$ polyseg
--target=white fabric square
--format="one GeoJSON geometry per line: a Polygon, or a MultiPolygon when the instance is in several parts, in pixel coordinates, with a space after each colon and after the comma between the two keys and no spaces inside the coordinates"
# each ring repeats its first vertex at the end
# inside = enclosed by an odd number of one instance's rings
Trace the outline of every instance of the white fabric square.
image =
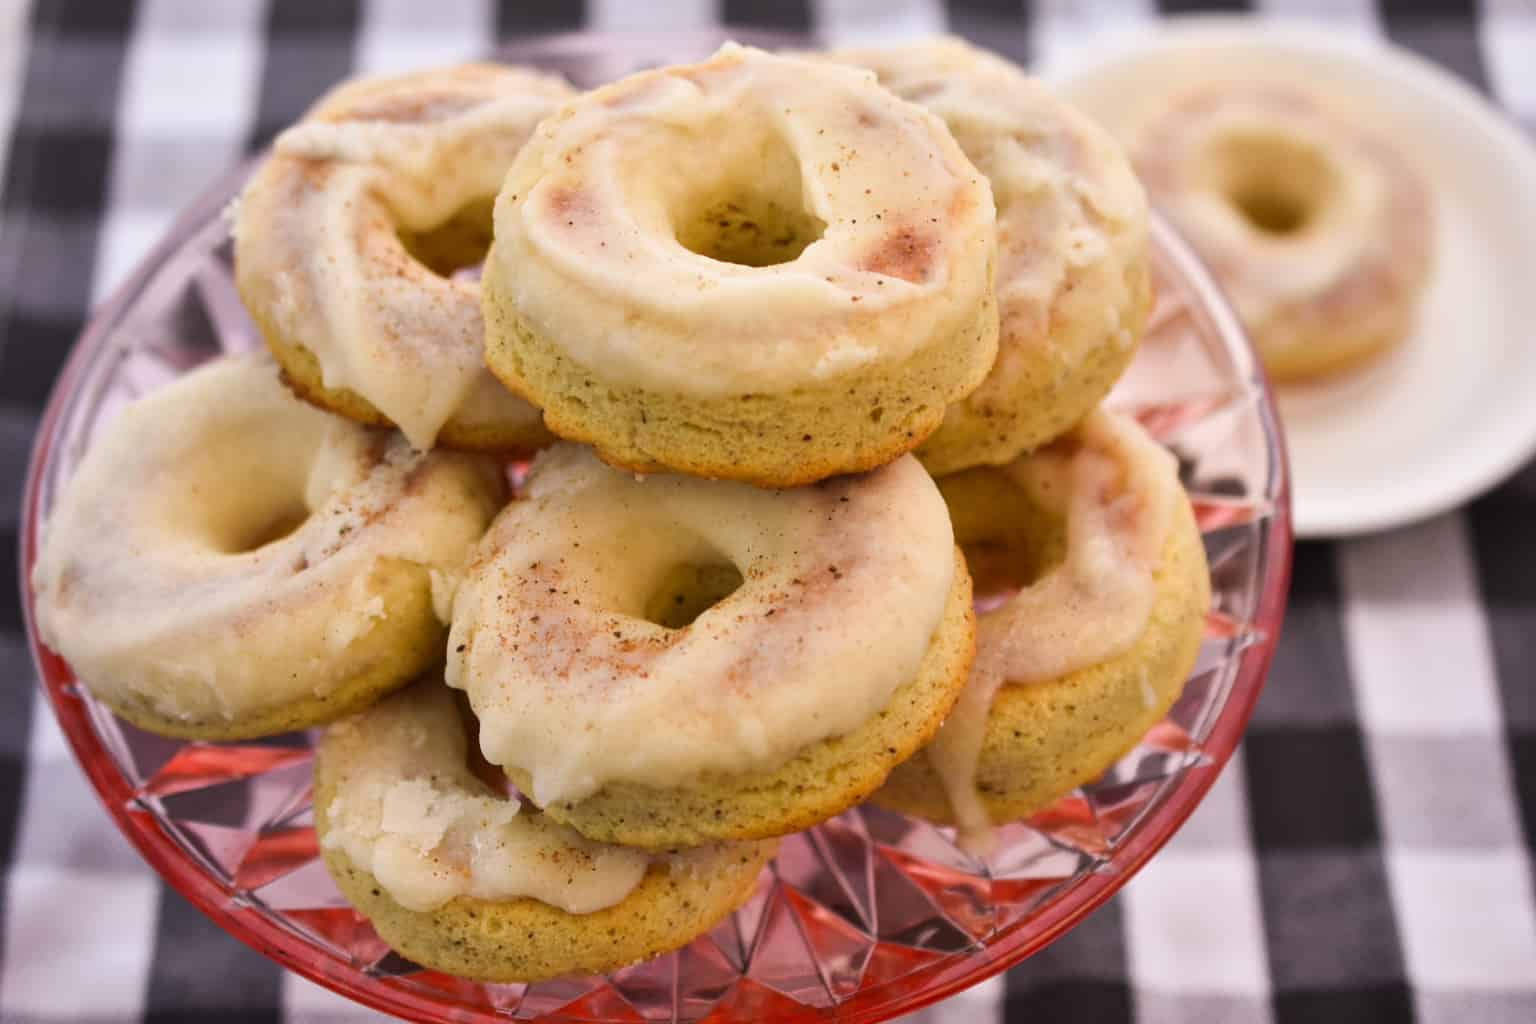
{"type": "Polygon", "coordinates": [[[1254,860],[1247,853],[1187,853],[1164,849],[1122,891],[1130,975],[1138,987],[1168,993],[1231,994],[1264,997],[1269,991],[1268,968],[1254,860]]]}
{"type": "Polygon", "coordinates": [[[892,1024],[975,1024],[979,1022],[1002,1020],[1006,987],[1004,974],[997,974],[917,1012],[892,1019],[892,1024]]]}
{"type": "Polygon", "coordinates": [[[1337,546],[1346,647],[1362,720],[1368,730],[1412,734],[1498,734],[1500,727],[1496,677],[1464,522],[1459,514],[1448,514],[1411,527],[1368,538],[1342,542],[1337,546]]]}
{"type": "Polygon", "coordinates": [[[1236,852],[1251,856],[1251,842],[1246,794],[1246,770],[1242,748],[1238,748],[1195,810],[1170,841],[1164,852],[1179,854],[1221,851],[1236,852]]]}
{"type": "Polygon", "coordinates": [[[1259,12],[1267,16],[1297,20],[1323,20],[1329,29],[1350,29],[1376,32],[1380,29],[1374,0],[1259,0],[1257,7],[1259,12]]]}
{"type": "Polygon", "coordinates": [[[1477,28],[1486,64],[1490,87],[1501,103],[1517,116],[1527,119],[1536,118],[1536,11],[1527,0],[1483,0],[1477,28]]]}
{"type": "Polygon", "coordinates": [[[362,1006],[291,971],[285,972],[282,982],[283,1019],[286,1024],[369,1024],[386,1019],[383,1015],[362,1006]]]}
{"type": "Polygon", "coordinates": [[[54,763],[65,761],[75,762],[73,755],[53,713],[52,706],[40,687],[32,706],[31,723],[28,739],[28,757],[31,764],[54,763]]]}
{"type": "Polygon", "coordinates": [[[1156,5],[1150,0],[1093,0],[1084,3],[1078,0],[1044,0],[1034,6],[1035,19],[1032,28],[1033,65],[1042,69],[1061,64],[1070,64],[1073,59],[1118,40],[1147,32],[1156,27],[1156,5]]]}
{"type": "Polygon", "coordinates": [[[1518,992],[1457,992],[1419,991],[1415,993],[1415,1016],[1420,1024],[1529,1024],[1536,1019],[1536,993],[1528,989],[1518,992]]]}
{"type": "Polygon", "coordinates": [[[1400,736],[1387,734],[1370,737],[1369,757],[1385,843],[1391,847],[1442,850],[1453,848],[1498,849],[1519,846],[1523,832],[1504,743],[1485,737],[1400,736]]]}
{"type": "Polygon", "coordinates": [[[14,850],[14,862],[100,874],[147,875],[150,870],[104,809],[74,758],[39,759],[34,741],[26,776],[21,818],[14,850]]]}
{"type": "Polygon", "coordinates": [[[1530,990],[1536,971],[1536,913],[1528,864],[1518,847],[1499,851],[1404,851],[1388,849],[1386,857],[1406,966],[1416,988],[1430,989],[1530,990]]]}
{"type": "Polygon", "coordinates": [[[138,27],[128,53],[118,119],[119,131],[128,134],[193,136],[248,124],[255,105],[255,86],[261,70],[261,6],[253,4],[211,5],[211,9],[224,12],[215,25],[209,16],[196,32],[180,31],[180,11],[185,5],[177,0],[148,0],[140,10],[138,27]]]}
{"type": "MultiPolygon", "coordinates": [[[[96,255],[96,264],[92,284],[92,304],[100,304],[120,286],[148,252],[163,236],[174,218],[174,212],[130,208],[126,203],[121,203],[104,217],[100,230],[96,255]]],[[[126,161],[120,155],[115,164],[119,166],[126,161]]],[[[188,193],[189,199],[196,195],[196,191],[188,193]]],[[[203,187],[210,183],[204,180],[203,187]]]]}
{"type": "Polygon", "coordinates": [[[148,0],[141,9],[127,52],[118,109],[118,140],[109,183],[109,201],[103,222],[93,286],[96,303],[112,292],[162,235],[176,210],[144,208],[150,196],[181,195],[187,203],[210,187],[209,166],[232,166],[238,159],[248,126],[254,117],[261,62],[260,5],[218,5],[223,14],[217,32],[211,25],[196,34],[181,31],[183,5],[175,0],[148,0]],[[135,158],[135,147],[150,146],[158,153],[158,139],[184,137],[197,151],[197,160],[154,160],[135,158]]]}
{"type": "MultiPolygon", "coordinates": [[[[12,125],[20,95],[22,76],[25,60],[27,35],[25,30],[30,12],[30,3],[24,1],[0,5],[0,167],[6,166],[7,154],[12,133],[12,125]]],[[[0,193],[4,184],[0,183],[0,193]]]]}
{"type": "Polygon", "coordinates": [[[52,1020],[79,1020],[94,1016],[125,1020],[137,1019],[143,1005],[153,951],[158,887],[148,871],[127,875],[82,873],[24,864],[12,866],[8,881],[4,963],[0,973],[0,1019],[9,1021],[42,1017],[52,1020]]]}
{"type": "Polygon", "coordinates": [[[636,3],[631,0],[589,0],[586,6],[587,24],[594,31],[653,31],[659,29],[674,31],[713,27],[719,23],[719,4],[714,0],[652,0],[648,3],[636,3]]]}
{"type": "Polygon", "coordinates": [[[813,23],[822,42],[829,46],[884,45],[938,34],[945,29],[945,16],[942,0],[822,0],[812,5],[813,23]]]}
{"type": "Polygon", "coordinates": [[[420,70],[487,56],[493,40],[493,11],[489,0],[433,0],[428,4],[407,0],[370,0],[363,9],[356,45],[358,73],[381,74],[420,70]]]}

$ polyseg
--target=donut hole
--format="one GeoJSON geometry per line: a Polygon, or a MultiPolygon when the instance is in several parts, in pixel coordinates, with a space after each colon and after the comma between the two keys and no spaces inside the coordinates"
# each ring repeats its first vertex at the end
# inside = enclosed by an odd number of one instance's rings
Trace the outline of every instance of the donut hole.
{"type": "Polygon", "coordinates": [[[494,197],[484,197],[472,201],[461,207],[445,221],[423,230],[398,229],[397,234],[407,253],[438,276],[449,277],[466,274],[483,263],[493,238],[492,219],[494,197]]]}
{"type": "Polygon", "coordinates": [[[1267,234],[1284,235],[1300,232],[1309,219],[1310,209],[1295,198],[1276,191],[1264,189],[1256,189],[1249,191],[1239,191],[1228,197],[1252,227],[1267,234]]]}
{"type": "Polygon", "coordinates": [[[939,481],[940,490],[948,505],[955,533],[973,581],[973,607],[979,614],[996,608],[1055,568],[1065,557],[1066,539],[1064,519],[1002,470],[986,466],[947,476],[939,481]]]}
{"type": "Polygon", "coordinates": [[[248,521],[233,523],[225,536],[224,553],[237,554],[255,551],[286,538],[299,529],[307,520],[310,513],[301,500],[296,499],[275,510],[258,510],[248,521]]]}
{"type": "Polygon", "coordinates": [[[271,423],[266,416],[231,425],[226,435],[207,438],[203,449],[165,469],[168,497],[156,517],[167,536],[181,543],[193,543],[210,553],[238,557],[271,548],[300,530],[312,515],[306,497],[309,476],[316,458],[315,421],[306,416],[294,416],[291,423],[271,423]]]}
{"type": "Polygon", "coordinates": [[[682,629],[693,623],[699,616],[731,595],[744,583],[743,575],[733,564],[722,559],[718,561],[678,563],[661,573],[657,586],[645,603],[643,617],[655,624],[671,629],[682,629]]]}
{"type": "Polygon", "coordinates": [[[826,224],[801,209],[788,207],[777,197],[751,193],[740,193],[713,201],[702,208],[691,222],[680,226],[677,236],[680,243],[689,250],[717,261],[751,267],[764,267],[788,263],[798,258],[805,248],[822,236],[826,224]]]}
{"type": "Polygon", "coordinates": [[[720,262],[751,267],[767,267],[791,262],[824,234],[827,224],[806,208],[798,157],[783,137],[772,131],[746,137],[735,131],[720,139],[701,144],[717,151],[704,167],[674,176],[679,190],[668,202],[676,241],[692,252],[720,262]]]}
{"type": "Polygon", "coordinates": [[[1337,186],[1337,175],[1330,161],[1317,146],[1301,139],[1275,134],[1244,133],[1225,136],[1214,154],[1221,193],[1249,227],[1261,234],[1280,237],[1299,235],[1314,223],[1337,186]]]}

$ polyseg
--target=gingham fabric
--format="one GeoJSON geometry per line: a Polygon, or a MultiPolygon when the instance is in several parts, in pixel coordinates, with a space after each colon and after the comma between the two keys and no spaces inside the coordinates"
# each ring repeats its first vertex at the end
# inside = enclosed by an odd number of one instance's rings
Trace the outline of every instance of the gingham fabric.
{"type": "MultiPolygon", "coordinates": [[[[1422,525],[1361,541],[1298,546],[1291,606],[1273,671],[1243,747],[1196,816],[1118,897],[1055,944],[1015,969],[919,1015],[928,1021],[1536,1022],[1536,915],[1532,862],[1536,825],[1536,465],[1486,498],[1422,525]]],[[[950,29],[1026,63],[1170,12],[1251,5],[1052,0],[968,0],[945,6],[936,0],[590,0],[586,3],[467,0],[137,0],[0,0],[0,490],[0,563],[16,558],[17,504],[30,440],[50,385],[91,306],[112,289],[182,207],[218,174],[297,115],[323,88],[350,72],[404,69],[486,52],[497,40],[570,27],[663,29],[727,23],[820,32],[830,43],[867,42],[950,29]]],[[[357,1022],[374,1016],[280,969],[216,929],[158,881],[114,831],[75,767],[38,692],[24,645],[17,592],[0,586],[0,859],[0,1020],[7,1022],[357,1022]]],[[[1341,32],[1380,33],[1449,67],[1536,129],[1536,6],[1526,0],[1449,3],[1271,0],[1254,13],[1324,19],[1341,32]]]]}

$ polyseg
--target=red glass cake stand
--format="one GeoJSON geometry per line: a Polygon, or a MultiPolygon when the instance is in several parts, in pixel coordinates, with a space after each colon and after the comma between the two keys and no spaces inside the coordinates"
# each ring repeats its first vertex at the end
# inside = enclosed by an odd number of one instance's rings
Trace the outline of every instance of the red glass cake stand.
{"type": "MultiPolygon", "coordinates": [[[[1179,457],[1210,560],[1213,602],[1199,659],[1178,703],[1138,746],[1103,776],[1030,820],[1002,826],[996,851],[983,861],[959,849],[950,830],[864,806],[786,841],[749,903],[705,937],[675,953],[604,976],[574,976],[534,985],[486,985],[427,971],[392,953],[339,897],[317,857],[310,807],[310,734],[239,743],[188,743],[151,736],[115,719],[78,686],[68,666],[36,641],[29,590],[25,599],[31,642],[44,687],[76,757],[117,825],[161,876],[231,934],[290,969],[371,1007],[416,1020],[496,1021],[537,1018],[577,1021],[828,1019],[875,1021],[920,1007],[999,972],[1048,944],[1115,892],[1169,839],[1206,793],[1237,743],[1258,695],[1280,625],[1289,570],[1291,537],[1283,445],[1271,397],[1239,325],[1195,257],[1164,225],[1153,233],[1158,303],[1136,361],[1110,402],[1133,413],[1179,457]]],[[[32,568],[39,530],[83,452],[121,406],[219,353],[259,343],[232,286],[229,229],[222,212],[244,175],[234,175],[189,210],[87,327],[54,390],[36,442],[24,499],[22,572],[32,568]]],[[[583,86],[649,65],[702,57],[724,37],[707,33],[687,36],[559,36],[525,44],[506,55],[561,71],[583,86]]]]}

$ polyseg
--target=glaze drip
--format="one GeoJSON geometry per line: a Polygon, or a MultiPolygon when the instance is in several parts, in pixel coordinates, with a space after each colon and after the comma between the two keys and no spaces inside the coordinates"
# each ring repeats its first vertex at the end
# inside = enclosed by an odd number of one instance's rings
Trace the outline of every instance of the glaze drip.
{"type": "Polygon", "coordinates": [[[327,730],[317,753],[333,782],[330,804],[324,809],[323,847],[343,851],[356,867],[370,873],[397,903],[408,909],[428,912],[461,895],[493,902],[530,897],[573,914],[590,913],[618,903],[638,886],[651,861],[643,852],[595,843],[533,811],[522,812],[516,802],[491,791],[467,766],[465,734],[451,692],[436,681],[426,680],[327,730]]]}
{"type": "Polygon", "coordinates": [[[998,688],[1049,680],[1122,654],[1133,646],[1147,625],[1156,592],[1154,574],[1179,493],[1171,456],[1131,421],[1100,410],[1066,438],[1000,469],[1042,506],[1064,510],[1068,544],[1062,561],[1001,605],[977,616],[977,657],[958,702],[926,753],[943,782],[963,841],[980,851],[990,847],[990,820],[973,784],[988,715],[998,688]]]}

